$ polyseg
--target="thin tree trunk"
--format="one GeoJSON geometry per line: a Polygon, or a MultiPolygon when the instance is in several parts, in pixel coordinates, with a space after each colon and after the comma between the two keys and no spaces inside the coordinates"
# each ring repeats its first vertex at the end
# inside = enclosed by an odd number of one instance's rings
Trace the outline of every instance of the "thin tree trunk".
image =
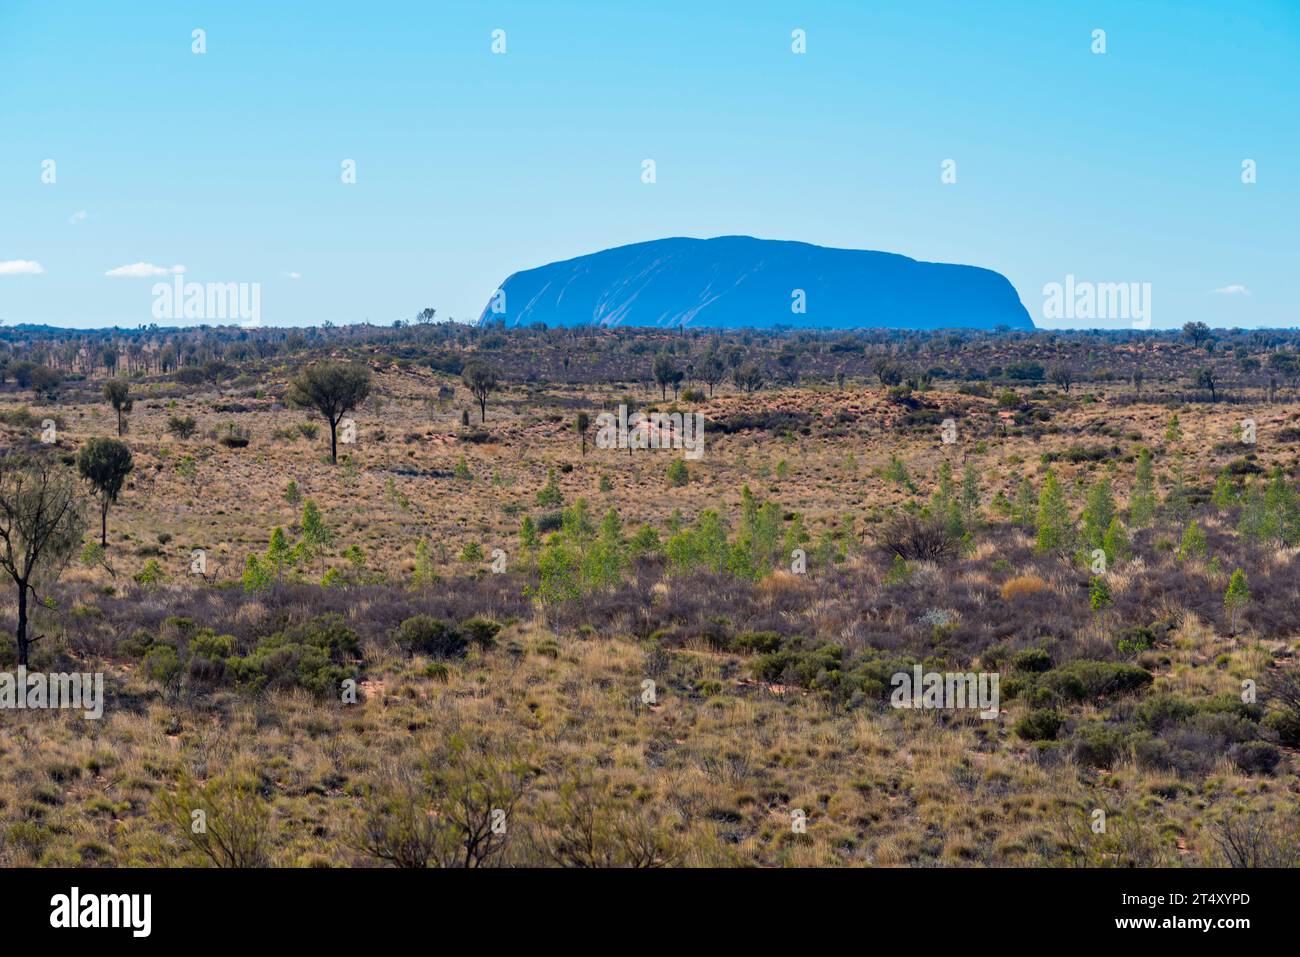
{"type": "Polygon", "coordinates": [[[19,583],[18,612],[17,629],[16,634],[18,649],[18,664],[24,667],[28,665],[28,652],[29,642],[27,636],[28,617],[27,608],[27,582],[19,583]]]}

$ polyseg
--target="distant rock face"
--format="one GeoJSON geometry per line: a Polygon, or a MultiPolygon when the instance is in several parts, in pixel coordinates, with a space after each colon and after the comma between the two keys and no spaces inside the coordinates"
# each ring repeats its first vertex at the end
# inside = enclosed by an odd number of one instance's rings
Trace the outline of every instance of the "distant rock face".
{"type": "Polygon", "coordinates": [[[925,329],[948,328],[1035,328],[1010,281],[997,272],[973,266],[920,262],[898,254],[822,247],[805,243],[730,236],[710,239],[670,238],[622,246],[512,274],[502,285],[481,314],[480,323],[502,323],[509,327],[544,323],[549,326],[601,325],[646,327],[769,328],[778,326],[825,329],[880,328],[925,329]]]}

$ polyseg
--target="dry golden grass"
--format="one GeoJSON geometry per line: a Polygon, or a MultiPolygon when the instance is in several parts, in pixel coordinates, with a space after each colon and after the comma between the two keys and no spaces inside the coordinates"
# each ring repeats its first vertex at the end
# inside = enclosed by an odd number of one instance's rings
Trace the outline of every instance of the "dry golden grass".
{"type": "MultiPolygon", "coordinates": [[[[286,866],[375,863],[348,839],[386,763],[413,765],[467,727],[526,751],[532,782],[512,824],[504,863],[551,863],[545,851],[569,773],[603,782],[634,815],[653,815],[667,838],[666,860],[689,865],[911,865],[1218,862],[1206,826],[1215,811],[1236,802],[1271,810],[1296,797],[1296,776],[1248,777],[1226,761],[1201,781],[1146,770],[1128,757],[1103,770],[1076,765],[1066,754],[1042,755],[1010,731],[1026,707],[1013,703],[997,722],[961,721],[930,713],[833,707],[814,695],[744,681],[750,662],[693,640],[669,652],[653,708],[640,700],[652,646],[613,632],[592,639],[552,634],[537,620],[504,630],[493,649],[449,665],[445,681],[425,674],[429,660],[367,647],[364,701],[348,708],[295,692],[248,698],[225,691],[199,702],[164,696],[133,670],[120,666],[111,679],[143,706],[114,708],[97,724],[67,714],[7,713],[0,734],[0,864],[156,865],[198,861],[158,808],[183,773],[210,782],[230,768],[251,768],[270,819],[267,859],[286,866]],[[1087,844],[1088,814],[1100,807],[1117,823],[1113,842],[1087,844]],[[796,810],[806,814],[807,833],[791,829],[796,810]]],[[[705,405],[710,416],[763,408],[817,409],[828,421],[843,410],[863,416],[848,437],[709,435],[705,459],[690,463],[691,482],[670,494],[663,474],[672,456],[580,450],[569,413],[545,403],[581,397],[593,412],[617,405],[615,394],[558,388],[541,397],[510,389],[489,404],[487,445],[458,441],[463,392],[441,407],[427,402],[446,377],[384,371],[374,398],[356,414],[361,439],[337,468],[327,463],[327,437],[276,437],[312,418],[262,401],[246,414],[212,412],[213,394],[156,400],[142,387],[129,423],[137,470],[110,517],[110,557],[117,573],[73,566],[69,582],[109,587],[157,554],[171,580],[184,579],[191,546],[208,548],[212,578],[236,579],[247,553],[264,551],[274,526],[292,526],[301,509],[283,498],[289,480],[319,504],[340,545],[312,576],[340,563],[343,546],[362,546],[369,569],[405,581],[413,570],[416,543],[432,542],[437,569],[448,578],[474,569],[457,559],[467,542],[516,552],[519,522],[553,469],[567,504],[585,496],[596,514],[615,506],[629,530],[679,509],[688,520],[706,507],[736,513],[742,486],[802,513],[814,537],[837,527],[858,542],[917,493],[881,475],[897,455],[924,497],[945,457],[959,470],[962,454],[980,473],[986,505],[998,492],[1014,498],[1018,473],[1039,478],[1043,452],[1061,451],[1099,426],[1118,426],[1138,444],[1164,448],[1165,409],[1079,405],[1060,412],[1053,435],[992,437],[953,453],[928,432],[895,430],[900,413],[875,390],[790,390],[762,396],[721,395],[705,405]],[[251,446],[230,450],[204,437],[228,420],[249,426],[251,446]],[[183,441],[166,434],[169,415],[195,415],[200,435],[183,441]],[[462,456],[473,478],[450,477],[462,456]]],[[[1181,608],[1152,608],[1152,617],[1181,620],[1171,645],[1152,660],[1158,690],[1200,699],[1233,691],[1285,650],[1217,633],[1181,608]]],[[[1256,416],[1262,437],[1284,420],[1269,408],[1198,408],[1181,412],[1188,479],[1205,482],[1217,471],[1213,442],[1229,440],[1243,414],[1256,416]]],[[[112,431],[112,418],[101,405],[64,406],[64,449],[112,431]]],[[[1000,587],[1008,601],[1073,586],[1025,573],[1000,587]]],[[[779,572],[762,582],[760,594],[773,604],[813,587],[802,577],[779,572]]],[[[977,423],[996,421],[993,402],[954,394],[936,396],[977,423]]],[[[1063,488],[1101,474],[1102,465],[1055,463],[1063,488]]],[[[268,608],[252,596],[236,612],[243,624],[270,628],[268,608]]],[[[923,564],[912,573],[942,600],[949,573],[923,564]]],[[[1291,464],[1288,449],[1260,442],[1260,465],[1291,464]]],[[[1112,574],[1116,595],[1145,569],[1136,563],[1112,574]]],[[[818,609],[826,639],[843,639],[829,606],[818,609]]],[[[1116,480],[1123,499],[1131,469],[1116,480]]],[[[985,542],[973,557],[993,557],[985,542]]]]}

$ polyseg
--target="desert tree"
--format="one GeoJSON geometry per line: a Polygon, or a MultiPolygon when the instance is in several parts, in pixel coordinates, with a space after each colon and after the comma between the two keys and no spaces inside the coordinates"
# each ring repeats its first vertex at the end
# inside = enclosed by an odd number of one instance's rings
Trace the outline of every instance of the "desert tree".
{"type": "Polygon", "coordinates": [[[799,367],[802,356],[796,348],[787,343],[778,355],[776,361],[778,367],[784,380],[792,387],[798,384],[800,372],[799,367]]]}
{"type": "Polygon", "coordinates": [[[486,403],[489,396],[499,385],[497,373],[488,365],[480,361],[472,361],[465,366],[462,371],[462,382],[475,398],[480,407],[481,422],[485,422],[486,412],[486,403]]]}
{"type": "Polygon", "coordinates": [[[324,417],[330,428],[331,450],[331,463],[337,463],[337,428],[345,414],[355,409],[369,396],[371,387],[371,372],[366,366],[333,362],[324,362],[307,367],[291,382],[287,397],[290,404],[305,408],[313,408],[324,417]]]}
{"type": "Polygon", "coordinates": [[[1101,548],[1106,534],[1117,513],[1116,505],[1112,492],[1109,476],[1102,476],[1088,493],[1082,515],[1082,534],[1084,542],[1089,549],[1101,548]]]}
{"type": "Polygon", "coordinates": [[[587,433],[589,427],[590,421],[588,413],[584,412],[579,412],[576,417],[575,424],[575,428],[579,435],[581,442],[582,454],[585,457],[587,433]]]}
{"type": "Polygon", "coordinates": [[[723,361],[716,352],[710,352],[704,356],[699,364],[697,373],[701,381],[708,385],[710,397],[712,396],[716,385],[721,382],[725,375],[726,368],[723,361]]]}
{"type": "Polygon", "coordinates": [[[79,473],[94,488],[99,499],[101,518],[101,547],[106,547],[106,521],[110,506],[117,501],[126,478],[133,469],[133,459],[130,451],[124,443],[110,438],[92,438],[79,450],[76,461],[79,473]]]}
{"type": "Polygon", "coordinates": [[[1251,594],[1245,574],[1242,569],[1236,569],[1232,574],[1224,598],[1224,605],[1229,617],[1230,634],[1235,634],[1242,613],[1251,601],[1251,594]]]}
{"type": "Polygon", "coordinates": [[[1038,551],[1064,553],[1071,547],[1075,536],[1067,502],[1055,473],[1050,468],[1046,471],[1040,492],[1036,522],[1036,547],[1038,551]]]}
{"type": "Polygon", "coordinates": [[[133,399],[130,395],[128,382],[118,379],[111,379],[104,384],[103,393],[105,399],[113,408],[117,417],[117,432],[120,438],[125,432],[125,415],[130,413],[133,408],[133,399]]]}
{"type": "Polygon", "coordinates": [[[17,589],[17,624],[15,633],[19,665],[27,666],[30,645],[40,638],[28,638],[29,598],[36,597],[36,584],[57,578],[81,540],[85,527],[72,476],[52,458],[45,456],[28,456],[11,453],[0,458],[0,565],[17,589]]]}
{"type": "Polygon", "coordinates": [[[1194,321],[1185,323],[1182,329],[1184,336],[1191,342],[1194,347],[1201,347],[1210,339],[1211,331],[1206,323],[1198,321],[1194,321]]]}
{"type": "Polygon", "coordinates": [[[1207,366],[1201,366],[1192,374],[1195,387],[1209,391],[1212,403],[1217,402],[1217,379],[1212,369],[1207,366]]]}
{"type": "Polygon", "coordinates": [[[747,362],[735,370],[733,374],[733,379],[736,386],[745,392],[752,393],[763,386],[763,373],[755,363],[747,362]]]}
{"type": "Polygon", "coordinates": [[[1074,382],[1074,371],[1068,363],[1063,362],[1052,365],[1048,371],[1048,378],[1065,392],[1068,393],[1074,382]]]}
{"type": "Polygon", "coordinates": [[[904,379],[904,369],[896,363],[884,357],[878,357],[871,362],[872,371],[877,376],[882,387],[894,386],[900,384],[904,379]]]}
{"type": "Polygon", "coordinates": [[[661,398],[666,400],[666,390],[669,385],[675,386],[681,381],[682,375],[677,368],[673,359],[667,351],[661,351],[655,357],[652,364],[652,373],[654,380],[661,388],[661,398]]]}
{"type": "MultiPolygon", "coordinates": [[[[56,370],[45,365],[34,365],[25,374],[26,386],[31,388],[37,396],[49,399],[56,399],[63,380],[62,375],[56,370]]],[[[20,384],[24,384],[21,378],[19,380],[20,384]]]]}

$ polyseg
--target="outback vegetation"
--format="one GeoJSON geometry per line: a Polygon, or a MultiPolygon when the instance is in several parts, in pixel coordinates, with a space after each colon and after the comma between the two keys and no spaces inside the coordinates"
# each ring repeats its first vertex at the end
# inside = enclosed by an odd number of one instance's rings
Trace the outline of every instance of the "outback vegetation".
{"type": "Polygon", "coordinates": [[[1300,664],[1296,660],[1300,533],[1300,333],[1265,331],[731,333],[483,327],[434,322],[429,308],[408,324],[303,329],[0,330],[0,566],[5,572],[0,665],[52,672],[104,672],[107,699],[102,720],[51,710],[6,710],[0,723],[0,862],[10,865],[571,866],[774,865],[1300,865],[1300,664]],[[704,455],[599,443],[597,417],[622,405],[639,412],[701,412],[704,455]],[[997,712],[893,707],[893,676],[922,670],[999,675],[997,712]]]}

